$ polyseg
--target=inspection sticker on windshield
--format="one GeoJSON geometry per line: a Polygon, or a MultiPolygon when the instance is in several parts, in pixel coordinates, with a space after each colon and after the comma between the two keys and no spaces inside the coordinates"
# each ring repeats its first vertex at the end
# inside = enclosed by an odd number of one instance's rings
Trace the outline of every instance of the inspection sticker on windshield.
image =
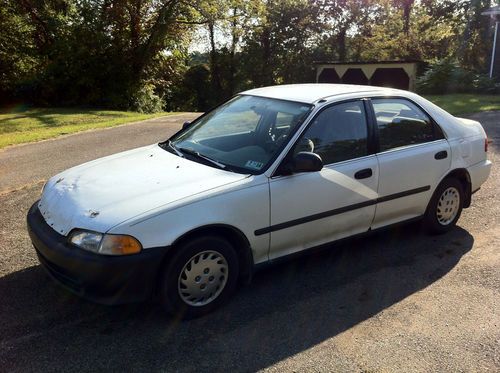
{"type": "Polygon", "coordinates": [[[256,170],[260,170],[263,166],[263,163],[251,160],[248,160],[245,165],[246,167],[251,168],[256,170]]]}

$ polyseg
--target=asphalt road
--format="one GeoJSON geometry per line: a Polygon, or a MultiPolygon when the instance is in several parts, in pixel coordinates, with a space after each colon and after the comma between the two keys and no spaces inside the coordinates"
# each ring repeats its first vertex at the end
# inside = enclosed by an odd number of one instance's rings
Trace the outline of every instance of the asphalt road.
{"type": "Polygon", "coordinates": [[[120,150],[161,140],[176,130],[185,116],[75,135],[35,144],[9,148],[0,152],[0,266],[0,371],[10,372],[43,371],[247,371],[350,371],[354,372],[451,371],[499,372],[500,368],[500,138],[500,111],[471,116],[483,122],[491,140],[489,156],[494,163],[491,178],[474,197],[472,207],[464,211],[457,228],[443,236],[428,236],[415,224],[333,246],[329,250],[258,272],[251,285],[242,288],[227,306],[201,319],[183,322],[169,318],[154,302],[118,307],[105,307],[83,301],[54,285],[39,266],[25,230],[25,215],[28,208],[38,197],[42,180],[71,165],[120,150]]]}

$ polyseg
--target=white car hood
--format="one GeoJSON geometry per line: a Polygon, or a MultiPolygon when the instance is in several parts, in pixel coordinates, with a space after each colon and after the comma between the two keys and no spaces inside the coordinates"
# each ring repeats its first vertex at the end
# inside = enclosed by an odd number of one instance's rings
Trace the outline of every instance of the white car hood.
{"type": "Polygon", "coordinates": [[[188,197],[241,180],[248,176],[222,170],[201,164],[182,158],[167,151],[155,144],[95,160],[67,170],[51,178],[46,184],[39,204],[39,208],[47,223],[60,234],[67,235],[73,228],[79,228],[105,232],[120,223],[135,216],[188,197]]]}

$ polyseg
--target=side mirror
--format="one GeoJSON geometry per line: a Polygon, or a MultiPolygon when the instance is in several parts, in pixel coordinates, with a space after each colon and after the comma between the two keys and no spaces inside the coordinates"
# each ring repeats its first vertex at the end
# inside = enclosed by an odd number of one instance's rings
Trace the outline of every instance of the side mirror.
{"type": "Polygon", "coordinates": [[[291,164],[291,172],[313,172],[320,171],[323,167],[323,162],[321,158],[318,154],[311,152],[298,152],[293,158],[291,164]]]}
{"type": "Polygon", "coordinates": [[[187,122],[184,122],[182,126],[182,130],[186,129],[187,128],[191,125],[191,122],[189,121],[185,121],[187,122]]]}

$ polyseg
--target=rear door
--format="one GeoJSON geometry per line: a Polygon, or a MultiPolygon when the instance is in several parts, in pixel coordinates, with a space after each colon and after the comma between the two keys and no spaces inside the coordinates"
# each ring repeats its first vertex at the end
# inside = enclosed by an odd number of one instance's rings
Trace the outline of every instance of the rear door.
{"type": "Polygon", "coordinates": [[[377,156],[379,163],[378,203],[372,229],[423,215],[433,192],[441,178],[447,173],[451,165],[451,155],[449,145],[438,125],[418,106],[409,100],[402,98],[373,98],[371,102],[377,126],[379,145],[377,156]]]}

